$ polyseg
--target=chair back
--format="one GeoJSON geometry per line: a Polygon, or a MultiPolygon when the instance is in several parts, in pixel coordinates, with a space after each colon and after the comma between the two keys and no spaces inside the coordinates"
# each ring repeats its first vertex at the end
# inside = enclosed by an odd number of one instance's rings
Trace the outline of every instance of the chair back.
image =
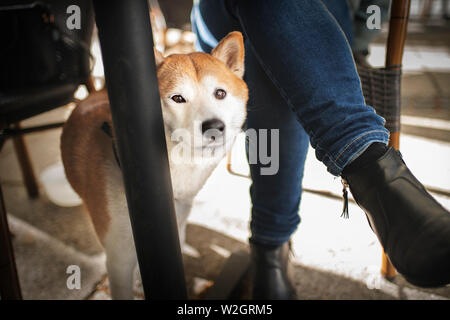
{"type": "Polygon", "coordinates": [[[1,44],[0,53],[0,93],[5,91],[30,88],[38,86],[70,83],[77,84],[81,83],[89,77],[90,71],[90,46],[94,22],[93,8],[90,0],[59,0],[37,1],[19,1],[3,1],[0,5],[0,40],[1,44]],[[72,5],[76,5],[80,10],[80,29],[70,30],[67,26],[67,20],[71,18],[72,12],[67,13],[67,8],[72,5]]]}

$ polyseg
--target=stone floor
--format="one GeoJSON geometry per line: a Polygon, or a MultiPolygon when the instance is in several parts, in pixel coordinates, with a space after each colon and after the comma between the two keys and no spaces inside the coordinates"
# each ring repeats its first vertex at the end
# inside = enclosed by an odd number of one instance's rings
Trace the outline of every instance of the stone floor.
{"type": "MultiPolygon", "coordinates": [[[[24,299],[108,299],[108,285],[102,249],[96,238],[88,216],[82,206],[60,207],[50,200],[41,182],[39,199],[29,199],[26,194],[12,145],[8,140],[0,154],[0,182],[3,190],[24,299]],[[81,271],[81,289],[67,288],[67,267],[77,264],[81,271]]],[[[342,207],[341,200],[304,191],[300,211],[302,222],[293,238],[294,279],[299,299],[450,299],[450,287],[435,289],[423,289],[410,285],[400,275],[390,282],[380,276],[381,250],[376,237],[371,231],[361,210],[350,203],[350,220],[339,218],[342,207]]],[[[434,190],[436,197],[446,208],[450,208],[450,25],[433,25],[425,26],[411,24],[404,57],[403,98],[401,149],[408,165],[415,174],[430,190],[434,190]]],[[[224,160],[197,197],[187,232],[187,241],[190,247],[183,256],[189,297],[196,299],[202,291],[213,283],[226,259],[235,250],[247,248],[250,201],[248,193],[249,179],[228,174],[224,160]]],[[[59,146],[60,129],[27,135],[26,139],[37,175],[41,176],[46,169],[60,163],[59,146]]],[[[311,190],[323,190],[340,196],[341,188],[340,181],[329,175],[310,150],[307,160],[304,187],[311,190]]],[[[243,136],[240,136],[233,150],[233,169],[245,175],[249,171],[245,161],[243,136]]],[[[72,106],[66,106],[24,122],[23,126],[65,119],[72,106]]],[[[371,63],[381,65],[384,58],[383,35],[372,47],[371,63]]],[[[143,299],[142,284],[136,277],[136,299],[143,299]]],[[[101,66],[96,69],[101,76],[101,66]]]]}

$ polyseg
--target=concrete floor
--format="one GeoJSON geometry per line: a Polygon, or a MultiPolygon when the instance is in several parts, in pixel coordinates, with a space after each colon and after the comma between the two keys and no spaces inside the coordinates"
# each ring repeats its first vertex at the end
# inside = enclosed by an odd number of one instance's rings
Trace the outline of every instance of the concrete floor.
{"type": "MultiPolygon", "coordinates": [[[[7,142],[0,154],[0,179],[5,199],[24,299],[108,299],[108,287],[102,249],[96,238],[88,216],[82,206],[60,207],[51,202],[41,186],[41,196],[35,200],[27,197],[11,142],[7,142]],[[78,265],[81,271],[81,289],[67,289],[67,267],[71,265],[78,265]]],[[[339,218],[342,207],[342,201],[304,191],[300,211],[302,222],[293,238],[294,279],[299,299],[450,299],[450,287],[435,289],[421,289],[408,284],[400,275],[390,282],[380,276],[381,250],[376,237],[371,231],[362,212],[357,206],[350,204],[350,220],[339,218]]],[[[403,99],[401,149],[408,166],[425,185],[442,192],[436,197],[446,208],[450,208],[450,26],[431,26],[435,32],[424,37],[420,25],[411,25],[404,58],[403,99]]],[[[250,216],[249,179],[230,175],[222,162],[196,199],[187,232],[187,241],[191,248],[184,254],[185,272],[190,298],[198,298],[199,292],[214,281],[227,257],[237,249],[247,249],[248,227],[250,216]]],[[[31,135],[26,137],[35,170],[38,176],[48,167],[60,162],[59,147],[60,129],[31,135]]],[[[314,151],[309,150],[303,187],[316,190],[325,190],[337,195],[341,195],[341,182],[327,173],[325,169],[314,157],[314,151]]],[[[60,120],[66,118],[70,105],[23,122],[23,126],[60,120]]],[[[240,173],[248,173],[244,152],[244,139],[240,136],[233,150],[233,168],[240,173]]],[[[375,64],[383,62],[382,36],[373,46],[370,61],[375,64]]],[[[136,299],[143,298],[142,284],[136,279],[136,299]]]]}

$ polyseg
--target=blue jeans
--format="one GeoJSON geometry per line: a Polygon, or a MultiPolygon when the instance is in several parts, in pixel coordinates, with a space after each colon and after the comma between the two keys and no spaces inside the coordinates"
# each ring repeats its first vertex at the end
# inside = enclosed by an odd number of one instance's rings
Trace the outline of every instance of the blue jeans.
{"type": "Polygon", "coordinates": [[[228,33],[235,30],[243,32],[245,48],[245,79],[249,88],[248,116],[246,126],[253,129],[279,129],[279,171],[274,175],[261,175],[259,169],[265,166],[259,163],[250,165],[252,184],[250,192],[252,201],[251,242],[270,245],[278,245],[288,240],[299,224],[300,218],[298,214],[304,165],[309,142],[315,150],[316,158],[323,162],[331,174],[339,176],[344,167],[364,151],[373,142],[388,143],[389,132],[384,128],[384,119],[377,115],[372,107],[365,105],[360,83],[347,38],[351,37],[352,27],[349,11],[345,0],[312,1],[308,0],[202,0],[193,9],[191,16],[193,28],[198,37],[198,49],[207,53],[228,33]]]}

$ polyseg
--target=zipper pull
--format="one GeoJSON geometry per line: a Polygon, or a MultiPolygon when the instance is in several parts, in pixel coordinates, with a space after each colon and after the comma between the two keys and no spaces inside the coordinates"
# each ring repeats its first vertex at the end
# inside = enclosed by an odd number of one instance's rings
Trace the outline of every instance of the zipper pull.
{"type": "Polygon", "coordinates": [[[349,186],[346,180],[342,178],[341,177],[341,181],[343,186],[343,199],[344,201],[343,206],[343,210],[341,216],[342,218],[347,219],[349,218],[348,203],[348,188],[349,186]]]}

